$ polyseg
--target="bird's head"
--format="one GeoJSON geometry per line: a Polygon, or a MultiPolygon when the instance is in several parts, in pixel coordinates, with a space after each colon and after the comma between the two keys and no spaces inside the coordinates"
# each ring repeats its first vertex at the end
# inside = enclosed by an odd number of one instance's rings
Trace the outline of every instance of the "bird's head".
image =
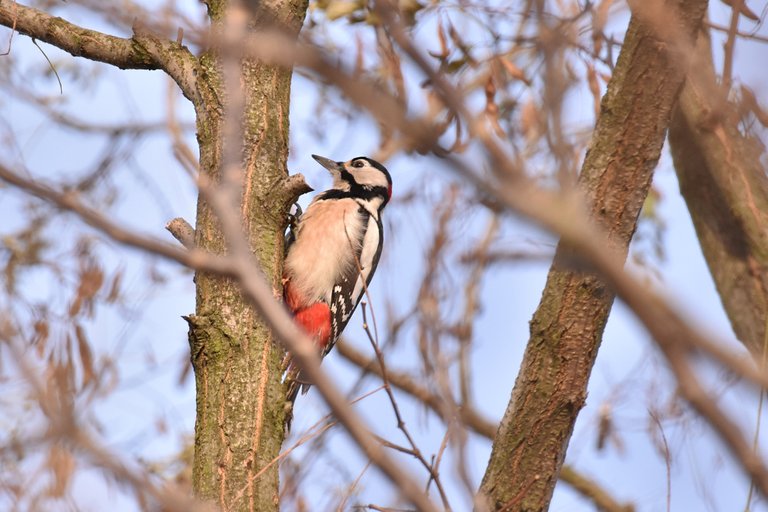
{"type": "Polygon", "coordinates": [[[368,157],[357,157],[345,162],[336,162],[320,156],[312,155],[314,159],[330,172],[333,178],[333,190],[339,191],[353,197],[368,200],[381,199],[379,209],[383,208],[392,196],[392,182],[390,174],[382,164],[368,157]]]}

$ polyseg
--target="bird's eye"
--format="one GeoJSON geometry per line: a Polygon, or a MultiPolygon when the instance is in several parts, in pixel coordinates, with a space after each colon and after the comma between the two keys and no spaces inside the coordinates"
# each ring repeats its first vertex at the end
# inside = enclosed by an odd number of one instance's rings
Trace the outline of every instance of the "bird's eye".
{"type": "Polygon", "coordinates": [[[364,167],[364,163],[360,160],[359,160],[352,162],[352,166],[356,168],[360,168],[364,167]]]}

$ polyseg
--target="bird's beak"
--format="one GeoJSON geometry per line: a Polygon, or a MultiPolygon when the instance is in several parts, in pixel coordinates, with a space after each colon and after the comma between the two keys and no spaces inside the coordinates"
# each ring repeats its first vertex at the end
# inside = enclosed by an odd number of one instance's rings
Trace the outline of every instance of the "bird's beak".
{"type": "Polygon", "coordinates": [[[333,173],[335,171],[340,171],[342,166],[338,163],[327,158],[312,154],[312,157],[321,165],[328,170],[333,173]]]}

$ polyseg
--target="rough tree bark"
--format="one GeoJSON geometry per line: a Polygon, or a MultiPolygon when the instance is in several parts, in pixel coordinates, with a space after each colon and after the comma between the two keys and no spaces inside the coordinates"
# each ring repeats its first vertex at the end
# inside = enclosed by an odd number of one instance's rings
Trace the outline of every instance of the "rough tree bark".
{"type": "MultiPolygon", "coordinates": [[[[189,317],[191,352],[197,387],[197,409],[193,482],[197,497],[213,501],[224,511],[278,510],[278,473],[276,465],[257,477],[261,469],[278,455],[284,436],[284,391],[281,381],[282,350],[242,296],[238,284],[230,280],[198,272],[195,277],[197,302],[195,315],[189,317]]],[[[286,207],[296,198],[282,185],[287,177],[288,129],[291,70],[244,59],[241,78],[244,98],[243,127],[243,191],[238,210],[241,214],[244,231],[265,274],[272,284],[276,298],[280,296],[286,207]]],[[[195,102],[201,171],[214,184],[220,180],[223,153],[224,95],[220,56],[214,49],[201,56],[198,83],[199,101],[195,102]]],[[[295,34],[300,30],[307,8],[307,0],[274,0],[269,2],[250,2],[248,29],[255,31],[276,23],[295,34]]],[[[195,245],[215,253],[225,253],[226,244],[210,206],[201,196],[198,202],[195,245]]],[[[209,0],[207,4],[214,34],[222,31],[228,2],[209,0]]]]}
{"type": "Polygon", "coordinates": [[[739,131],[740,118],[735,107],[727,99],[727,91],[718,86],[708,36],[703,31],[699,37],[693,65],[689,73],[670,127],[670,146],[682,194],[690,213],[701,247],[725,310],[738,339],[747,347],[756,359],[761,361],[766,350],[766,324],[768,317],[768,185],[763,165],[765,149],[758,140],[739,131]]]}
{"type": "MultiPolygon", "coordinates": [[[[576,254],[567,246],[560,243],[540,303],[530,324],[530,337],[510,401],[495,438],[489,463],[480,488],[491,510],[543,511],[548,507],[578,413],[585,403],[587,385],[614,296],[597,276],[584,269],[573,269],[576,254]]],[[[645,11],[649,4],[639,4],[632,17],[615,70],[601,103],[600,115],[579,179],[591,216],[617,251],[625,257],[660,154],[673,107],[684,79],[684,65],[670,53],[671,46],[658,38],[658,32],[678,31],[692,43],[707,6],[706,0],[665,1],[667,27],[652,26],[645,11]]]]}
{"type": "MultiPolygon", "coordinates": [[[[255,475],[278,454],[284,435],[284,397],[280,367],[282,354],[266,327],[258,320],[233,281],[198,272],[196,315],[189,317],[191,354],[197,383],[197,413],[193,485],[199,498],[215,502],[221,510],[278,510],[278,479],[277,464],[255,479],[255,475]]],[[[196,58],[184,45],[149,34],[137,23],[131,38],[120,38],[82,27],[10,0],[0,0],[0,24],[77,55],[126,69],[162,69],[172,77],[195,107],[201,174],[214,184],[221,178],[225,93],[220,71],[221,57],[213,49],[196,58]]],[[[238,207],[251,248],[273,286],[275,296],[280,297],[285,211],[300,190],[287,184],[288,120],[291,70],[244,59],[241,76],[245,106],[242,114],[243,134],[243,194],[238,207]]],[[[307,9],[307,0],[273,0],[266,2],[251,2],[249,30],[277,25],[295,36],[300,29],[307,9]]],[[[195,244],[216,254],[225,252],[225,243],[208,203],[199,200],[195,244]]],[[[206,1],[214,34],[220,32],[229,2],[225,0],[206,1]]]]}

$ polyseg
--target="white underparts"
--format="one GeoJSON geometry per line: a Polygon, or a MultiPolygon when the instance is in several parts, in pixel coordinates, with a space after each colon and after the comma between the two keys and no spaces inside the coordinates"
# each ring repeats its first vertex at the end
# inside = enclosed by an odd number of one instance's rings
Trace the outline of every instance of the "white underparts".
{"type": "Polygon", "coordinates": [[[285,262],[285,276],[291,280],[295,290],[306,306],[320,300],[330,304],[333,287],[340,278],[341,274],[356,266],[355,257],[361,250],[360,241],[366,226],[362,223],[365,219],[359,215],[359,205],[353,198],[313,201],[302,216],[299,223],[296,240],[291,247],[285,262]]]}

